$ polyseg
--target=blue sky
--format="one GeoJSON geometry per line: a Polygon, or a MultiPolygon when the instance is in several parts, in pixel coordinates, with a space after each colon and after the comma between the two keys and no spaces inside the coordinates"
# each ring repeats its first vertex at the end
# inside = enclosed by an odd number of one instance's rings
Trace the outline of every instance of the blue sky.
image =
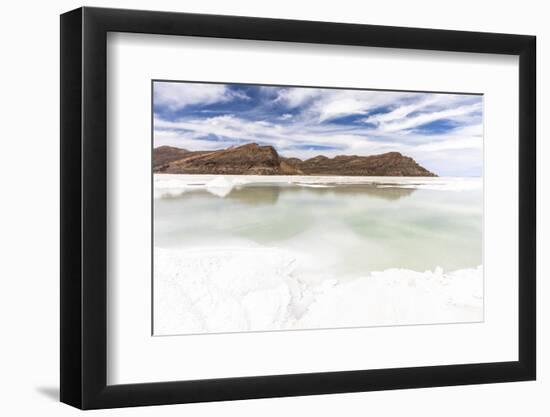
{"type": "Polygon", "coordinates": [[[441,176],[481,176],[483,157],[483,96],[472,95],[360,90],[259,86],[253,85],[164,82],[155,81],[153,95],[154,129],[154,146],[169,145],[192,150],[214,150],[253,142],[274,146],[281,155],[306,159],[321,154],[331,157],[339,154],[368,155],[397,151],[412,157],[425,167],[441,176]]]}

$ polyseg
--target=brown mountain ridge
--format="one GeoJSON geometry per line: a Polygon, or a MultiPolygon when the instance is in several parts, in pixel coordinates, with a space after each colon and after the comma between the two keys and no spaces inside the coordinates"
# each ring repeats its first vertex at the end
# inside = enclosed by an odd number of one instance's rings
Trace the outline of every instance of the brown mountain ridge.
{"type": "Polygon", "coordinates": [[[280,156],[273,146],[261,146],[255,143],[213,151],[190,151],[176,147],[164,146],[157,147],[153,151],[153,169],[155,173],[186,174],[216,174],[239,175],[308,175],[331,176],[413,176],[432,177],[437,176],[418,164],[413,158],[405,156],[398,152],[390,152],[369,156],[341,155],[331,158],[321,155],[309,159],[287,158],[280,156]]]}

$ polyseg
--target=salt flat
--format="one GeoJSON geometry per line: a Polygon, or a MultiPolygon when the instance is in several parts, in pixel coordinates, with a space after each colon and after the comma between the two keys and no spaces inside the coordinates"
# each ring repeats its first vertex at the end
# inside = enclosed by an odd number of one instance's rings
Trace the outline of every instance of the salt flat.
{"type": "Polygon", "coordinates": [[[182,251],[155,248],[155,274],[154,289],[155,321],[155,335],[304,329],[468,322],[481,321],[483,317],[483,274],[482,267],[447,272],[439,268],[429,271],[420,272],[396,268],[373,272],[366,276],[344,281],[327,273],[316,280],[306,279],[296,271],[301,260],[295,253],[275,248],[204,248],[182,251]]]}
{"type": "Polygon", "coordinates": [[[483,203],[482,182],[479,178],[360,177],[185,175],[155,174],[154,182],[154,335],[160,335],[424,324],[478,322],[483,320],[483,273],[481,247],[483,203]]]}

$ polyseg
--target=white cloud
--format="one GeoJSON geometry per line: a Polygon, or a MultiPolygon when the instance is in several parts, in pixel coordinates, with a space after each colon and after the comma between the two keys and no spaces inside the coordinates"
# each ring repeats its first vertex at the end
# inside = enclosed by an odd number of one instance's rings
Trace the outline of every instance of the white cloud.
{"type": "Polygon", "coordinates": [[[416,150],[424,152],[445,151],[449,150],[470,149],[482,149],[482,139],[478,137],[465,137],[457,138],[455,137],[436,142],[432,142],[424,144],[418,145],[416,150]]]}
{"type": "Polygon", "coordinates": [[[467,115],[481,110],[481,102],[469,105],[465,105],[453,108],[437,111],[423,113],[412,117],[390,118],[390,122],[378,119],[377,122],[380,130],[387,132],[395,132],[413,128],[435,121],[445,119],[451,119],[458,116],[467,115]]]}
{"type": "Polygon", "coordinates": [[[342,116],[357,114],[364,114],[369,110],[370,104],[351,96],[350,97],[343,96],[339,97],[335,97],[334,100],[327,100],[326,102],[318,103],[316,109],[319,114],[319,121],[323,122],[329,120],[342,116]]]}
{"type": "Polygon", "coordinates": [[[317,97],[322,94],[322,90],[310,88],[284,88],[277,91],[277,96],[274,101],[279,102],[285,104],[289,108],[295,108],[303,105],[307,102],[317,97]]]}
{"type": "Polygon", "coordinates": [[[416,101],[414,103],[401,105],[389,112],[381,113],[372,115],[362,120],[367,123],[373,123],[377,124],[393,122],[393,121],[401,119],[408,116],[409,114],[434,104],[438,102],[439,96],[430,94],[426,97],[416,101]]]}
{"type": "Polygon", "coordinates": [[[278,93],[275,102],[281,103],[292,109],[301,107],[301,116],[317,122],[325,122],[342,116],[367,114],[374,109],[384,106],[393,105],[407,99],[418,96],[418,93],[407,93],[380,91],[354,90],[294,88],[295,89],[281,89],[278,93]]]}
{"type": "Polygon", "coordinates": [[[202,139],[196,138],[193,134],[189,134],[185,132],[171,131],[159,130],[155,130],[154,135],[155,147],[167,145],[189,150],[214,150],[226,148],[235,144],[235,140],[210,141],[202,139]]]}
{"type": "Polygon", "coordinates": [[[232,91],[222,84],[202,84],[190,83],[168,82],[154,82],[154,99],[155,105],[165,106],[173,110],[181,109],[187,106],[201,104],[206,105],[215,103],[226,102],[235,99],[248,99],[248,97],[240,92],[232,91]]]}

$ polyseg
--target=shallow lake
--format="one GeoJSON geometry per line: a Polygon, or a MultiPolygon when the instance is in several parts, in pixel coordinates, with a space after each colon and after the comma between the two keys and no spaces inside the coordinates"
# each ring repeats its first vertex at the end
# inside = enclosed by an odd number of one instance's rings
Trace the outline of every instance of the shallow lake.
{"type": "Polygon", "coordinates": [[[203,179],[186,179],[184,190],[158,196],[154,201],[154,246],[161,248],[230,247],[270,247],[283,248],[301,254],[307,268],[302,273],[314,275],[323,272],[340,278],[362,276],[374,271],[402,268],[421,272],[439,267],[446,271],[477,267],[482,264],[482,234],[483,194],[480,179],[469,179],[480,186],[456,189],[443,186],[439,187],[416,187],[414,182],[367,183],[331,183],[329,178],[322,182],[308,183],[281,181],[264,178],[259,182],[235,183],[228,189],[205,186],[203,179]]]}

